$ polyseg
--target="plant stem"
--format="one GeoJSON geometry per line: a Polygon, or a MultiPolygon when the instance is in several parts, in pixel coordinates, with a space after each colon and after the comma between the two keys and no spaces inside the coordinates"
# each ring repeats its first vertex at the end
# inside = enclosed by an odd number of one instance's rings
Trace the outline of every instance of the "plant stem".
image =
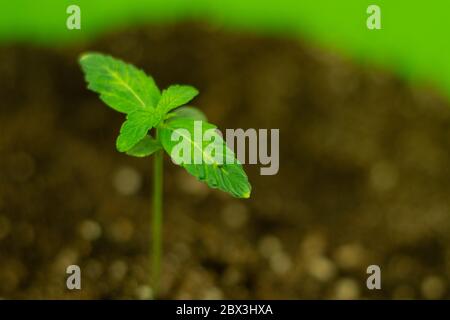
{"type": "MultiPolygon", "coordinates": [[[[158,296],[160,276],[162,244],[162,200],[163,178],[163,153],[161,149],[154,154],[154,164],[153,196],[153,206],[152,229],[152,282],[154,295],[155,299],[158,296]]],[[[158,139],[158,129],[156,129],[156,139],[158,139]]]]}

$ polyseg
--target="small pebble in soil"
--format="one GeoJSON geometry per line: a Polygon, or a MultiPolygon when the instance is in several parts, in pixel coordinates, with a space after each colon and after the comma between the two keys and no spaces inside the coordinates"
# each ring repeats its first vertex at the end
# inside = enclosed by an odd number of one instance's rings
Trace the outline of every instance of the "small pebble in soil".
{"type": "Polygon", "coordinates": [[[282,251],[282,246],[280,240],[276,237],[272,235],[266,235],[259,241],[258,245],[258,249],[261,255],[266,258],[269,258],[278,252],[282,251]]]}
{"type": "Polygon", "coordinates": [[[61,250],[54,261],[54,265],[53,265],[56,272],[65,272],[67,266],[72,265],[77,263],[78,257],[78,253],[75,249],[67,247],[61,250]]]}
{"type": "Polygon", "coordinates": [[[446,284],[444,280],[440,277],[436,276],[429,276],[424,279],[423,280],[421,284],[421,292],[424,298],[429,299],[441,299],[444,295],[446,291],[446,284]]]}
{"type": "Polygon", "coordinates": [[[210,300],[218,300],[223,299],[223,294],[221,290],[219,288],[215,287],[208,287],[210,288],[206,288],[203,293],[201,299],[210,300]]]}
{"type": "Polygon", "coordinates": [[[221,215],[223,222],[231,228],[236,229],[242,228],[247,223],[248,219],[248,211],[245,205],[239,202],[233,202],[227,203],[224,207],[221,215]]]}
{"type": "Polygon", "coordinates": [[[113,240],[119,242],[125,242],[129,241],[132,237],[134,233],[134,225],[129,219],[123,218],[116,221],[111,225],[109,227],[108,233],[113,240]]]}
{"type": "Polygon", "coordinates": [[[7,259],[6,261],[2,260],[0,271],[0,290],[4,295],[8,292],[12,292],[18,288],[23,281],[27,274],[27,270],[25,266],[21,261],[14,259],[7,259]]]}
{"type": "Polygon", "coordinates": [[[320,232],[313,232],[315,233],[308,234],[304,239],[301,244],[301,249],[303,254],[306,258],[309,257],[313,256],[322,255],[325,251],[327,247],[327,242],[325,236],[320,232]]]}
{"type": "Polygon", "coordinates": [[[138,287],[137,286],[135,293],[137,299],[144,300],[152,299],[153,297],[153,291],[151,287],[146,285],[142,285],[138,287]]]}
{"type": "Polygon", "coordinates": [[[137,193],[141,187],[142,183],[142,176],[137,170],[129,166],[125,166],[118,169],[115,173],[113,179],[113,184],[117,192],[123,195],[132,195],[137,193]]]}
{"type": "Polygon", "coordinates": [[[89,241],[93,241],[101,237],[102,231],[100,224],[93,220],[83,220],[80,224],[78,229],[80,234],[82,238],[89,241]]]}
{"type": "Polygon", "coordinates": [[[360,245],[356,243],[350,244],[343,245],[339,247],[335,250],[334,257],[336,262],[341,269],[346,270],[356,270],[362,266],[364,262],[365,258],[365,252],[364,248],[360,245]]]}
{"type": "Polygon", "coordinates": [[[387,162],[376,162],[372,167],[370,171],[370,183],[372,187],[375,191],[382,192],[388,191],[395,187],[397,183],[398,177],[398,171],[394,166],[387,162]]]}
{"type": "Polygon", "coordinates": [[[233,267],[229,267],[223,274],[222,278],[224,283],[229,286],[233,286],[239,284],[242,280],[242,273],[237,268],[233,267]]]}
{"type": "Polygon", "coordinates": [[[292,263],[290,256],[282,251],[277,251],[279,252],[276,252],[272,255],[271,256],[269,260],[271,269],[278,275],[282,275],[286,273],[291,269],[292,263]]]}
{"type": "Polygon", "coordinates": [[[360,293],[360,288],[358,284],[358,282],[353,279],[349,278],[342,278],[335,283],[333,292],[332,297],[334,299],[343,300],[347,300],[356,299],[359,297],[360,293]]]}
{"type": "Polygon", "coordinates": [[[316,279],[320,281],[325,282],[329,281],[336,276],[337,270],[336,266],[334,264],[331,260],[324,256],[313,256],[307,263],[306,268],[309,274],[316,279]]]}
{"type": "Polygon", "coordinates": [[[128,266],[125,261],[121,260],[116,260],[110,265],[108,270],[110,278],[115,281],[120,281],[124,278],[127,273],[128,269],[128,266]]]}

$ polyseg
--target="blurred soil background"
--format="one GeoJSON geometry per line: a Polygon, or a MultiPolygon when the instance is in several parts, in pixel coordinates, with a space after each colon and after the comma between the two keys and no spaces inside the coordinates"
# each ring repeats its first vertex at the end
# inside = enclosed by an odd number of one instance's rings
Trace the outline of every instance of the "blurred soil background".
{"type": "Polygon", "coordinates": [[[363,299],[450,298],[448,278],[450,271],[450,107],[448,102],[426,86],[413,86],[384,70],[356,64],[339,55],[295,40],[226,31],[203,24],[184,23],[176,25],[140,27],[106,35],[93,42],[57,49],[20,45],[2,46],[0,53],[0,298],[121,299],[147,299],[153,296],[149,281],[149,267],[152,163],[150,158],[136,159],[115,151],[115,140],[124,117],[103,104],[94,93],[87,90],[77,60],[81,51],[92,50],[107,53],[134,64],[151,74],[162,88],[173,83],[193,84],[201,91],[195,102],[219,128],[280,128],[280,172],[274,176],[261,176],[257,165],[245,165],[254,189],[250,200],[239,200],[204,186],[165,158],[164,259],[161,298],[255,299],[363,299]],[[66,266],[77,263],[82,269],[82,291],[66,290],[66,266]],[[366,289],[366,267],[372,264],[380,265],[382,273],[382,291],[366,289]]]}

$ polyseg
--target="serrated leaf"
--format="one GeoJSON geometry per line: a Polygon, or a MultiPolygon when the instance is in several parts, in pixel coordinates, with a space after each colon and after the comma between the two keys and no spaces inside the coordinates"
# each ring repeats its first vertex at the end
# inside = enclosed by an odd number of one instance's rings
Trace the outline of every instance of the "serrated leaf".
{"type": "Polygon", "coordinates": [[[173,109],[183,105],[190,101],[198,94],[198,90],[191,86],[185,85],[171,85],[166,89],[162,91],[161,97],[158,103],[157,107],[162,113],[166,113],[173,109]]]}
{"type": "Polygon", "coordinates": [[[183,107],[179,108],[172,112],[167,115],[167,121],[173,121],[173,120],[182,118],[195,120],[206,121],[207,121],[207,117],[206,116],[202,111],[197,108],[190,106],[185,106],[187,107],[183,107]]]}
{"type": "Polygon", "coordinates": [[[251,186],[246,175],[244,170],[232,151],[227,146],[221,137],[216,133],[214,139],[208,140],[196,137],[194,132],[201,132],[202,136],[208,130],[217,128],[210,123],[188,119],[184,119],[180,118],[169,122],[163,125],[160,130],[160,140],[164,149],[168,154],[191,174],[201,181],[207,183],[209,187],[216,188],[229,193],[235,197],[242,198],[249,198],[251,191],[251,186]],[[187,161],[179,161],[172,152],[178,149],[180,141],[184,141],[190,145],[191,151],[187,161]],[[217,154],[212,155],[207,151],[210,146],[217,147],[222,151],[217,154]],[[201,154],[201,163],[196,162],[195,154],[201,154]],[[181,138],[180,140],[171,141],[173,134],[181,138]],[[197,127],[199,122],[202,128],[197,127]]]}
{"type": "Polygon", "coordinates": [[[157,124],[158,124],[161,119],[157,112],[146,110],[135,110],[127,115],[127,120],[123,124],[120,130],[120,133],[117,139],[116,144],[118,151],[122,152],[126,152],[132,148],[146,136],[147,132],[157,124]]]}
{"type": "Polygon", "coordinates": [[[138,109],[146,109],[155,108],[161,96],[160,92],[153,79],[142,71],[132,65],[106,55],[95,53],[88,53],[82,55],[79,61],[85,74],[85,78],[88,83],[88,88],[100,94],[100,98],[110,107],[122,113],[129,113],[138,109]]]}
{"type": "Polygon", "coordinates": [[[133,147],[129,150],[126,153],[131,156],[139,157],[143,157],[148,156],[161,149],[162,149],[162,146],[154,139],[151,136],[147,135],[133,147]]]}

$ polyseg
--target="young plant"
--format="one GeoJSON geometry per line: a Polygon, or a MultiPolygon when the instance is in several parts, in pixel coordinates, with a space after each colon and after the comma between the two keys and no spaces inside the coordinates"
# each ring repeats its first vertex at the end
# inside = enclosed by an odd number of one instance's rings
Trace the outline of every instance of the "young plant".
{"type": "Polygon", "coordinates": [[[162,242],[161,238],[162,218],[163,160],[163,151],[167,152],[177,164],[183,167],[192,175],[212,188],[217,188],[228,193],[237,198],[250,198],[251,186],[241,164],[235,159],[235,155],[226,145],[222,138],[218,134],[214,138],[213,145],[221,147],[213,150],[222,150],[224,154],[214,154],[213,158],[207,154],[205,146],[212,142],[204,141],[199,142],[193,138],[199,121],[203,131],[217,127],[207,122],[204,114],[199,110],[193,107],[181,107],[193,99],[199,93],[194,87],[185,85],[172,85],[160,92],[152,77],[132,65],[109,56],[96,53],[87,53],[82,55],[79,61],[84,72],[89,89],[99,94],[101,100],[116,111],[126,114],[126,120],[122,125],[116,143],[117,150],[131,156],[140,157],[154,155],[152,241],[152,252],[151,277],[153,289],[156,296],[159,285],[162,242]],[[171,155],[177,145],[177,141],[173,141],[173,136],[182,129],[191,134],[183,136],[191,149],[190,158],[182,162],[171,155]],[[194,154],[200,154],[202,159],[210,161],[195,161],[194,154]],[[233,161],[216,161],[221,159],[227,159],[231,156],[233,161]]]}

